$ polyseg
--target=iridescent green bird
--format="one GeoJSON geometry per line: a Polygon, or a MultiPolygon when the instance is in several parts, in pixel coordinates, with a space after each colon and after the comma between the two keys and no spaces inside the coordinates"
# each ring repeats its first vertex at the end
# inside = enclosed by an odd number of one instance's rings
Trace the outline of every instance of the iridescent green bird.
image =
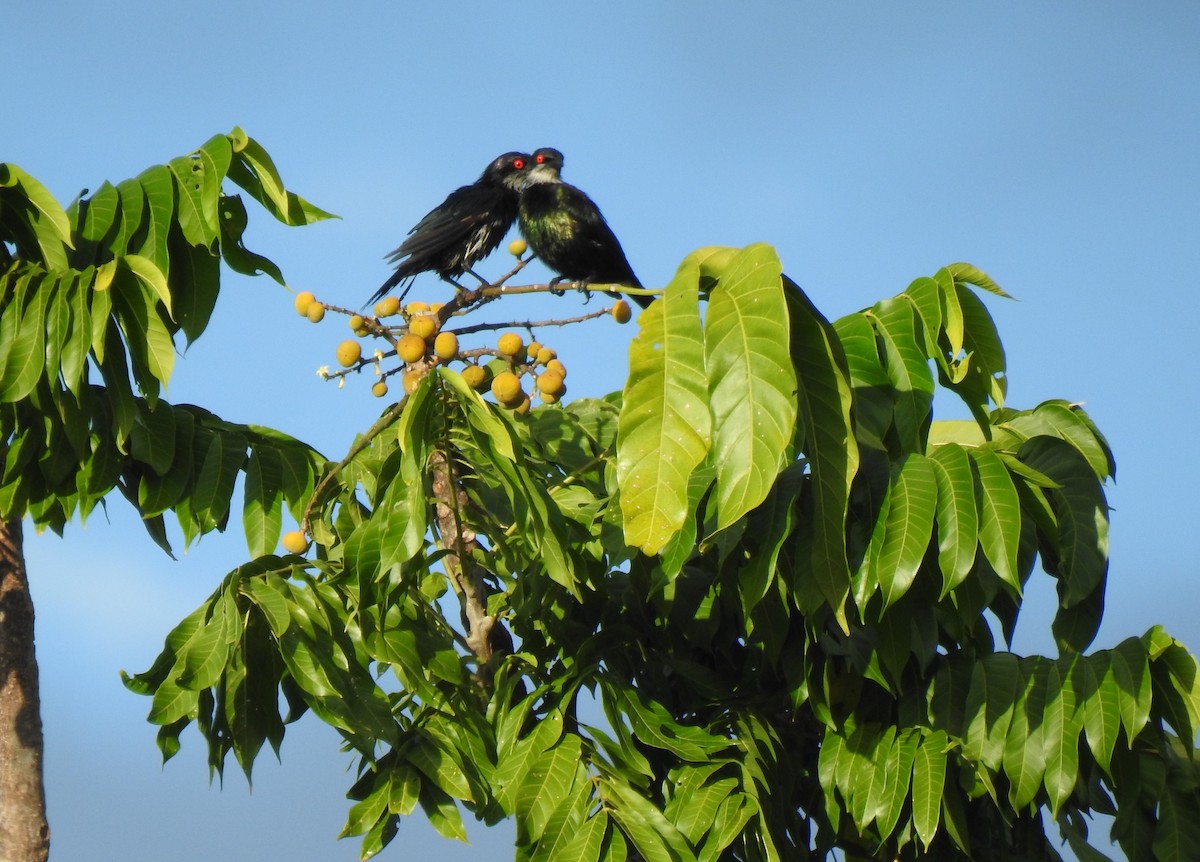
{"type": "MultiPolygon", "coordinates": [[[[531,250],[545,265],[559,274],[559,279],[600,284],[618,284],[638,288],[643,286],[633,271],[619,242],[595,203],[580,189],[563,181],[560,175],[564,160],[563,154],[555,148],[541,148],[532,153],[531,166],[525,176],[519,203],[518,225],[531,250]]],[[[650,297],[634,295],[632,299],[644,308],[651,302],[650,297]]]]}

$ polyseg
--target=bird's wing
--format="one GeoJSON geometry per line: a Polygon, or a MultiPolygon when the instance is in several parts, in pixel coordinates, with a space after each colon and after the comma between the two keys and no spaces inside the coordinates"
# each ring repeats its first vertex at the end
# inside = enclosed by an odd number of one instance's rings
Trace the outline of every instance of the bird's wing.
{"type": "Polygon", "coordinates": [[[407,257],[418,259],[467,241],[473,231],[490,217],[495,209],[501,205],[506,194],[503,190],[473,186],[465,186],[451,193],[443,203],[425,215],[410,231],[408,236],[400,246],[387,255],[388,262],[396,263],[407,257]]]}
{"type": "Polygon", "coordinates": [[[607,265],[596,276],[596,280],[627,284],[633,287],[642,287],[626,258],[620,243],[596,204],[581,190],[569,185],[562,202],[573,212],[577,230],[576,241],[589,247],[596,261],[602,261],[607,265]]]}

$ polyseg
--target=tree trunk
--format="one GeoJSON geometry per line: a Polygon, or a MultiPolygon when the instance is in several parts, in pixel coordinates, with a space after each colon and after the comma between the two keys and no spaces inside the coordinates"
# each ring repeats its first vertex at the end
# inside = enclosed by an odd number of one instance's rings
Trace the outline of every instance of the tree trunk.
{"type": "Polygon", "coordinates": [[[24,563],[21,522],[0,520],[0,862],[43,862],[48,858],[49,830],[46,822],[42,764],[43,744],[37,667],[34,648],[34,615],[24,563]]]}

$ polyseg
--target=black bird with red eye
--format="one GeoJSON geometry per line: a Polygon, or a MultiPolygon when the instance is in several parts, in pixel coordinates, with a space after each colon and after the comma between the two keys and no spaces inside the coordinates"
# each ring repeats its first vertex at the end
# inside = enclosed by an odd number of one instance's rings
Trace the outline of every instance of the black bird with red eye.
{"type": "MultiPolygon", "coordinates": [[[[519,227],[534,254],[548,267],[559,274],[560,279],[600,284],[618,284],[638,288],[643,287],[632,269],[619,242],[596,205],[583,191],[561,180],[560,172],[564,161],[563,153],[553,148],[540,148],[533,153],[531,166],[524,176],[525,184],[521,192],[519,207],[519,227]]],[[[644,308],[650,303],[650,297],[636,295],[631,298],[644,308]]]]}
{"type": "Polygon", "coordinates": [[[497,247],[518,215],[519,194],[531,162],[530,155],[519,152],[508,152],[494,159],[475,183],[461,187],[450,193],[443,202],[424,216],[410,231],[404,242],[386,257],[389,262],[397,264],[396,270],[371,298],[371,302],[380,299],[396,286],[422,272],[435,272],[443,279],[459,286],[455,278],[467,272],[486,282],[470,268],[497,247]]]}

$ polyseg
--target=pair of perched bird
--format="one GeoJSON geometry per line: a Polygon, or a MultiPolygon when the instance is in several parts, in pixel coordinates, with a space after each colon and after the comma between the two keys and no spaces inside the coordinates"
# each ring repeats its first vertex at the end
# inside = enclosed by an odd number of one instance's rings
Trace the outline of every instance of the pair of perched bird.
{"type": "MultiPolygon", "coordinates": [[[[471,271],[471,267],[497,247],[515,220],[534,254],[563,279],[598,284],[614,284],[642,288],[620,245],[595,203],[584,192],[560,179],[564,154],[553,148],[540,148],[531,155],[512,151],[496,158],[475,183],[458,188],[411,229],[405,241],[386,258],[398,267],[371,299],[380,299],[393,288],[421,272],[432,271],[449,281],[471,271]]],[[[636,295],[631,297],[645,308],[650,298],[636,295]]]]}

